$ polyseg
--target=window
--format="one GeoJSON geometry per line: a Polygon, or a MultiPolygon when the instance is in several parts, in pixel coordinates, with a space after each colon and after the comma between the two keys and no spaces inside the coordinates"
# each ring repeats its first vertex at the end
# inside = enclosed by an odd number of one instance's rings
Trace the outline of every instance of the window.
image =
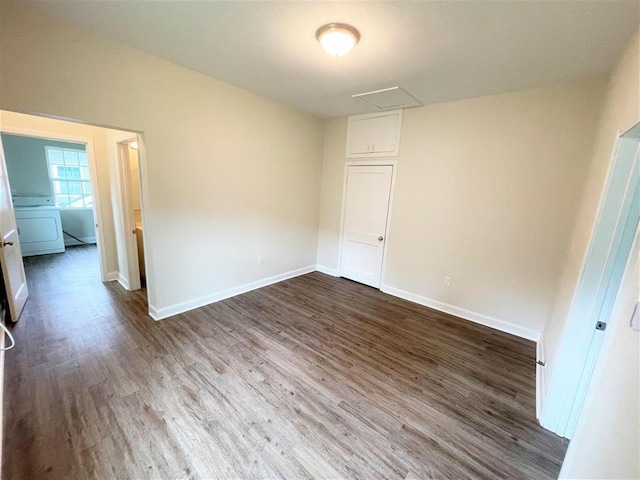
{"type": "Polygon", "coordinates": [[[93,208],[93,202],[87,157],[85,151],[54,147],[45,147],[51,182],[56,204],[59,208],[93,208]]]}

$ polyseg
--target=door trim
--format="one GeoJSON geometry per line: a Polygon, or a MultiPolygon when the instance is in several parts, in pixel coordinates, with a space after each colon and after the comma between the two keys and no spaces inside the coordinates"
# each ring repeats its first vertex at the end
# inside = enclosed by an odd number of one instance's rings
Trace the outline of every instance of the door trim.
{"type": "MultiPolygon", "coordinates": [[[[611,237],[606,237],[606,244],[601,242],[597,246],[604,249],[604,257],[600,260],[594,260],[594,251],[601,220],[605,212],[605,204],[611,192],[613,178],[627,178],[616,170],[622,155],[633,155],[629,173],[632,173],[640,154],[640,123],[623,133],[617,132],[606,175],[603,181],[597,208],[591,222],[589,237],[583,256],[578,277],[572,293],[572,297],[554,366],[550,376],[539,420],[542,426],[566,438],[571,437],[588,389],[588,385],[593,375],[593,370],[583,379],[584,368],[591,359],[596,361],[601,351],[602,342],[606,341],[608,329],[604,331],[596,349],[592,350],[596,316],[604,303],[596,303],[596,299],[588,296],[585,284],[588,273],[592,276],[591,280],[599,289],[603,282],[604,274],[612,252],[613,243],[621,221],[624,208],[633,192],[629,187],[632,177],[626,179],[624,192],[614,212],[615,216],[611,237]],[[593,270],[593,260],[601,264],[601,270],[593,270]],[[585,315],[589,321],[585,322],[585,315]]],[[[618,238],[616,245],[619,246],[623,238],[618,238]]]]}
{"type": "Polygon", "coordinates": [[[3,125],[0,129],[0,133],[3,133],[57,141],[66,141],[76,143],[81,143],[85,145],[89,169],[90,180],[92,191],[97,193],[93,197],[94,228],[96,235],[96,241],[98,252],[98,259],[101,281],[105,282],[109,281],[105,245],[105,241],[103,233],[103,214],[100,199],[99,189],[100,183],[95,155],[95,151],[92,138],[27,128],[14,127],[3,125]]]}
{"type": "Polygon", "coordinates": [[[120,196],[120,206],[125,236],[125,248],[127,256],[127,277],[126,282],[123,282],[123,276],[121,271],[117,281],[128,290],[139,290],[141,286],[140,281],[140,269],[138,261],[138,246],[135,240],[135,219],[132,224],[133,210],[133,202],[131,184],[131,165],[129,155],[129,144],[134,141],[138,141],[138,136],[134,134],[125,140],[118,140],[117,144],[118,156],[118,181],[117,183],[120,196]]]}
{"type": "Polygon", "coordinates": [[[340,278],[342,271],[342,257],[344,229],[344,225],[346,206],[348,168],[351,166],[391,166],[392,170],[389,203],[384,235],[386,240],[383,247],[383,253],[380,283],[379,291],[385,283],[386,267],[389,237],[395,190],[395,183],[398,163],[397,160],[362,160],[360,161],[346,161],[344,169],[342,187],[343,185],[339,241],[337,269],[337,274],[340,278]]]}

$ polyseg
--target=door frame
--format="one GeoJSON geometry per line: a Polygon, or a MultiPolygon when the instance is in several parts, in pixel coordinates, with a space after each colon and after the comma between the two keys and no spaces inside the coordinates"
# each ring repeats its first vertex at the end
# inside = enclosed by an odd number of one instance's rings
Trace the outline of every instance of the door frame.
{"type": "Polygon", "coordinates": [[[372,160],[371,159],[356,161],[346,161],[344,169],[342,186],[343,186],[342,202],[340,226],[338,255],[337,272],[337,276],[340,277],[342,273],[342,256],[344,237],[344,226],[346,207],[348,168],[352,166],[391,166],[392,170],[390,191],[390,195],[387,218],[385,228],[385,242],[383,248],[383,254],[381,270],[380,286],[378,287],[379,291],[385,283],[386,266],[390,228],[395,194],[395,185],[397,169],[398,164],[397,160],[372,160]]]}
{"type": "MultiPolygon", "coordinates": [[[[127,271],[126,277],[119,272],[118,281],[126,290],[134,291],[141,288],[140,272],[135,231],[135,220],[132,224],[133,215],[130,164],[128,148],[130,143],[134,141],[138,142],[138,152],[140,152],[141,141],[139,135],[131,132],[124,132],[113,137],[116,144],[116,187],[119,198],[119,207],[118,215],[122,224],[124,235],[123,243],[125,248],[127,271]]],[[[139,161],[138,174],[140,178],[140,153],[138,153],[139,161]]],[[[141,190],[140,194],[142,198],[142,183],[139,178],[141,190]]],[[[141,213],[143,208],[141,198],[141,213]]]]}
{"type": "MultiPolygon", "coordinates": [[[[597,304],[587,281],[587,275],[593,276],[588,281],[597,283],[596,297],[601,287],[606,288],[612,277],[605,274],[614,254],[622,244],[623,236],[617,236],[619,228],[623,228],[628,219],[623,214],[625,205],[629,205],[635,189],[630,187],[633,180],[631,176],[640,161],[640,123],[623,133],[616,134],[616,139],[601,193],[597,210],[593,219],[589,238],[576,285],[574,290],[555,365],[544,400],[539,420],[542,426],[566,438],[572,437],[598,359],[610,328],[600,332],[602,338],[594,339],[595,322],[607,297],[597,304]],[[615,203],[613,226],[611,236],[603,237],[606,241],[606,252],[594,252],[596,238],[614,176],[625,181],[625,188],[619,203],[615,203]],[[624,176],[625,171],[617,172],[616,167],[623,155],[633,154],[628,179],[624,176]]],[[[609,311],[607,318],[608,323],[611,319],[609,311]]]]}
{"type": "Polygon", "coordinates": [[[85,137],[55,132],[51,132],[29,128],[13,127],[4,125],[0,127],[0,133],[57,141],[80,143],[85,145],[89,169],[89,173],[91,186],[94,196],[93,200],[94,228],[96,235],[96,243],[98,251],[98,259],[101,281],[106,282],[113,280],[108,275],[104,236],[103,233],[104,228],[99,227],[103,224],[102,208],[100,201],[99,188],[100,182],[98,175],[97,164],[95,158],[95,152],[92,138],[85,137]]]}

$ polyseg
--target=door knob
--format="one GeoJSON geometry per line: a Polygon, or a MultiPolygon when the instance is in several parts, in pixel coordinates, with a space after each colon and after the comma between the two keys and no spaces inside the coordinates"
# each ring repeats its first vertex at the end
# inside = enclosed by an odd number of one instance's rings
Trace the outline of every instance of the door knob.
{"type": "Polygon", "coordinates": [[[11,246],[15,243],[12,241],[3,241],[2,245],[5,246],[11,246]]]}
{"type": "Polygon", "coordinates": [[[379,236],[378,239],[378,241],[383,241],[383,236],[379,236]]]}

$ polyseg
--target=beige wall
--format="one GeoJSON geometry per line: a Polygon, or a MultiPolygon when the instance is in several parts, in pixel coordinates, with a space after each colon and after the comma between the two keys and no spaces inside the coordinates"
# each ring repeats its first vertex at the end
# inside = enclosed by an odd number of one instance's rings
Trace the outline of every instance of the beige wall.
{"type": "Polygon", "coordinates": [[[219,292],[314,264],[316,255],[322,140],[322,122],[317,118],[106,39],[56,19],[42,16],[2,4],[0,31],[0,109],[53,115],[143,132],[146,160],[141,156],[141,168],[146,180],[142,185],[147,259],[150,264],[149,292],[151,304],[159,310],[189,305],[219,292]],[[264,265],[258,265],[257,256],[264,256],[264,265]]]}
{"type": "Polygon", "coordinates": [[[604,105],[595,141],[595,147],[590,157],[588,174],[581,193],[580,207],[572,223],[571,240],[567,252],[562,258],[562,271],[557,285],[553,308],[546,323],[543,336],[546,366],[544,390],[546,390],[552,378],[573,294],[578,281],[606,177],[607,172],[618,136],[640,121],[640,88],[639,37],[637,33],[631,40],[607,83],[604,105]]]}
{"type": "Polygon", "coordinates": [[[562,468],[560,479],[640,479],[640,333],[630,330],[629,323],[640,289],[640,264],[638,260],[638,240],[636,240],[636,248],[615,306],[597,367],[573,438],[570,443],[562,468]]]}
{"type": "MultiPolygon", "coordinates": [[[[397,174],[384,283],[402,291],[515,325],[515,331],[535,334],[542,331],[553,297],[555,285],[569,240],[571,224],[577,210],[582,184],[585,179],[602,98],[603,82],[594,82],[491,96],[406,110],[404,114],[397,174]],[[452,276],[452,287],[443,287],[444,276],[452,276]]],[[[322,194],[319,237],[318,264],[330,268],[337,268],[347,120],[339,117],[325,122],[322,194]]]]}
{"type": "Polygon", "coordinates": [[[114,222],[111,207],[110,180],[110,161],[105,136],[106,129],[52,119],[14,113],[0,110],[0,130],[7,129],[32,134],[38,134],[55,138],[59,135],[91,139],[93,144],[97,170],[101,215],[98,222],[103,231],[105,241],[104,250],[107,270],[105,274],[118,271],[118,261],[115,244],[114,222]]]}

